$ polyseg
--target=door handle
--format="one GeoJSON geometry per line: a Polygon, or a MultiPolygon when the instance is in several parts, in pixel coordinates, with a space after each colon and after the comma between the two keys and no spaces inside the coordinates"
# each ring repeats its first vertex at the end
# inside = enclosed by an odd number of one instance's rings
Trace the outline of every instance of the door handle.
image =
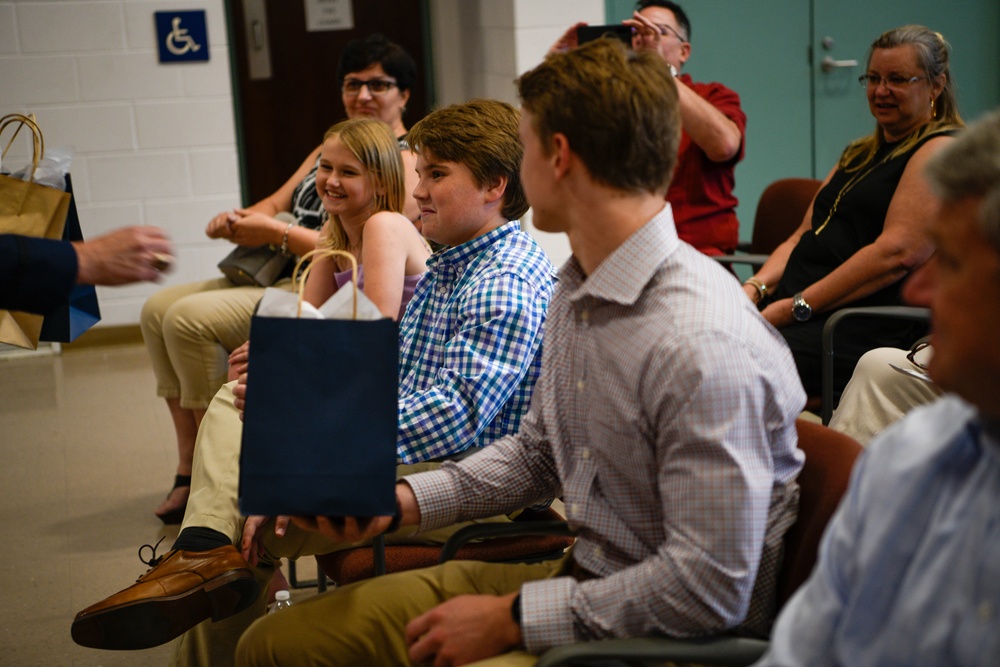
{"type": "Polygon", "coordinates": [[[832,56],[826,55],[821,62],[821,68],[823,72],[828,73],[836,69],[856,67],[859,63],[856,59],[842,60],[835,60],[832,56]]]}
{"type": "Polygon", "coordinates": [[[252,34],[253,38],[252,43],[252,47],[254,51],[259,51],[266,48],[266,37],[263,26],[260,21],[256,20],[251,21],[252,29],[252,34]]]}
{"type": "Polygon", "coordinates": [[[243,0],[244,26],[247,43],[247,61],[250,80],[263,80],[270,79],[272,75],[266,9],[266,0],[243,0]]]}

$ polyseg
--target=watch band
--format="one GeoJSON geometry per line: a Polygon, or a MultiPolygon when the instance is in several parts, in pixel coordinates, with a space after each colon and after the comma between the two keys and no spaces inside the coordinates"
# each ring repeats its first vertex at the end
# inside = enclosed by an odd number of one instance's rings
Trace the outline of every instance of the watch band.
{"type": "Polygon", "coordinates": [[[801,291],[795,294],[792,299],[792,315],[795,320],[802,322],[809,320],[813,313],[813,309],[805,300],[801,291]]]}
{"type": "Polygon", "coordinates": [[[511,609],[511,614],[514,621],[520,628],[521,624],[521,595],[522,594],[518,593],[512,602],[511,609]]]}

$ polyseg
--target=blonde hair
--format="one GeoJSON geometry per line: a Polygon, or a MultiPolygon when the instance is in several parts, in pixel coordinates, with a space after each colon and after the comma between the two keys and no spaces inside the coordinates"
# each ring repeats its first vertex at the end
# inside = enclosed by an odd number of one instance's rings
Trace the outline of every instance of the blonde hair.
{"type": "MultiPolygon", "coordinates": [[[[335,137],[358,159],[367,170],[370,185],[375,194],[371,206],[371,213],[386,211],[401,213],[405,196],[405,182],[404,169],[399,144],[388,126],[380,120],[369,118],[344,120],[330,128],[324,135],[324,142],[335,137]]],[[[321,233],[320,242],[322,246],[336,249],[347,249],[348,243],[346,233],[338,217],[334,215],[329,218],[321,233]]]]}
{"type": "MultiPolygon", "coordinates": [[[[909,151],[926,136],[953,129],[963,127],[964,123],[959,114],[954,82],[950,72],[950,46],[941,34],[920,25],[906,25],[885,32],[874,41],[869,49],[868,60],[869,65],[874,50],[893,48],[906,45],[913,47],[919,65],[929,80],[933,81],[941,75],[945,76],[945,85],[941,93],[933,102],[933,113],[931,121],[910,134],[894,149],[889,158],[893,158],[909,151]]],[[[856,171],[869,164],[885,141],[884,130],[877,123],[875,131],[872,135],[853,141],[842,154],[839,166],[847,172],[856,171]]]]}

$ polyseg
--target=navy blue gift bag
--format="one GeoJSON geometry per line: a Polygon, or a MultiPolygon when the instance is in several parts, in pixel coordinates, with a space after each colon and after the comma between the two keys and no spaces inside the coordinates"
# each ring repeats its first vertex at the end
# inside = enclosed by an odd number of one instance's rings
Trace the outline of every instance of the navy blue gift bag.
{"type": "Polygon", "coordinates": [[[398,362],[398,326],[394,320],[323,320],[254,316],[251,325],[251,346],[240,464],[239,505],[243,515],[362,516],[394,515],[395,510],[398,362]]]}

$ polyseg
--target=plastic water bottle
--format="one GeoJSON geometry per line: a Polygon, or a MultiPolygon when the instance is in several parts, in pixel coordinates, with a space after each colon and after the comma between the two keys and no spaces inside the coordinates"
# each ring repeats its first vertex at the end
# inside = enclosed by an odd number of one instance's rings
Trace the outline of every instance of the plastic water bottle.
{"type": "Polygon", "coordinates": [[[290,599],[290,594],[288,590],[280,590],[275,593],[275,601],[272,605],[268,613],[272,614],[280,610],[288,608],[292,605],[292,601],[290,599]]]}

